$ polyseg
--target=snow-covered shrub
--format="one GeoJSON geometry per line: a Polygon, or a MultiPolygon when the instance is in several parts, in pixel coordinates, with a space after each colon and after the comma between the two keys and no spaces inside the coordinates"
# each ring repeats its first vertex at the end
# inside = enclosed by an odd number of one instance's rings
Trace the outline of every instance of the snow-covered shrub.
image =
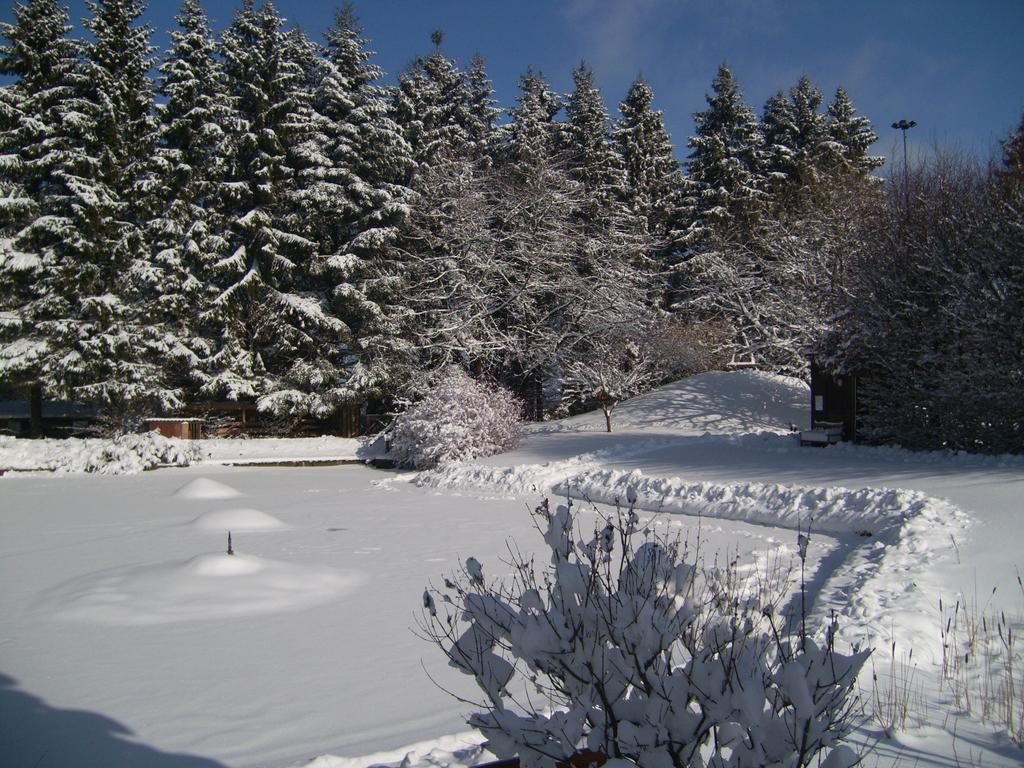
{"type": "Polygon", "coordinates": [[[515,556],[512,577],[504,582],[490,581],[483,566],[471,557],[462,573],[445,580],[445,590],[427,590],[423,596],[425,634],[440,646],[454,668],[473,676],[487,698],[468,722],[486,735],[489,749],[501,759],[518,756],[525,768],[550,767],[585,749],[647,768],[770,766],[808,766],[823,758],[830,768],[847,768],[858,760],[850,748],[840,743],[853,727],[854,683],[869,651],[843,655],[834,648],[835,623],[817,641],[804,634],[802,615],[783,619],[773,599],[738,593],[731,585],[736,581],[713,572],[701,574],[680,553],[680,545],[638,530],[638,519],[632,508],[599,523],[589,541],[578,540],[570,505],[551,513],[546,500],[537,508],[538,526],[551,553],[550,566],[539,570],[530,556],[515,556]]]}
{"type": "Polygon", "coordinates": [[[395,420],[392,436],[392,454],[401,464],[419,469],[431,468],[446,463],[496,454],[516,446],[521,436],[521,404],[511,393],[495,385],[475,381],[459,368],[451,365],[438,373],[422,400],[411,406],[395,420]]]}
{"type": "Polygon", "coordinates": [[[200,458],[200,451],[197,445],[184,441],[166,438],[154,431],[144,434],[125,434],[112,439],[88,438],[29,440],[9,438],[0,441],[0,466],[26,471],[34,470],[75,473],[132,474],[163,465],[185,466],[200,458]]]}
{"type": "Polygon", "coordinates": [[[167,438],[154,431],[141,434],[125,434],[108,441],[96,441],[95,449],[83,455],[81,466],[68,467],[68,471],[80,471],[107,474],[133,474],[163,465],[186,466],[200,457],[198,446],[184,441],[167,438]]]}

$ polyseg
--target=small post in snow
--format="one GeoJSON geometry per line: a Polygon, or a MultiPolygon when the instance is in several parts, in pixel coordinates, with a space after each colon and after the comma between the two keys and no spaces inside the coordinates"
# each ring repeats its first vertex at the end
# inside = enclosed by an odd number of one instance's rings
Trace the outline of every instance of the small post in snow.
{"type": "Polygon", "coordinates": [[[228,530],[228,541],[227,554],[233,556],[235,553],[233,549],[231,532],[228,530]]]}

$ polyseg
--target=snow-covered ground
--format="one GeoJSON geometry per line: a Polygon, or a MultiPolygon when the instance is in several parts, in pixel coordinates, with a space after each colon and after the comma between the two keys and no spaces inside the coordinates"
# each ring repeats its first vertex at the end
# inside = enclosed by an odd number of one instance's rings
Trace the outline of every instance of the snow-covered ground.
{"type": "MultiPolygon", "coordinates": [[[[324,441],[206,441],[198,464],[125,477],[9,474],[0,479],[0,752],[14,765],[281,766],[312,763],[318,768],[361,768],[370,764],[467,765],[484,757],[462,723],[469,710],[437,687],[473,695],[468,683],[414,632],[422,589],[474,554],[497,577],[510,539],[524,550],[540,544],[528,511],[544,493],[608,503],[632,488],[655,526],[702,538],[702,551],[736,554],[747,573],[795,551],[796,528],[812,523],[811,586],[815,616],[839,612],[845,639],[877,647],[875,669],[884,681],[894,640],[898,662],[912,649],[912,727],[878,743],[869,765],[1020,765],[1024,754],[989,726],[957,709],[935,672],[941,657],[939,599],[950,605],[961,591],[1018,618],[1023,612],[1015,571],[1021,560],[1024,459],[920,454],[855,446],[801,449],[788,429],[807,425],[808,390],[799,382],[749,371],[695,377],[618,406],[613,434],[605,434],[600,413],[532,427],[518,450],[478,462],[415,474],[378,471],[358,466],[299,468],[221,466],[221,462],[355,458],[357,448],[324,441]],[[225,555],[229,528],[236,556],[225,555]]],[[[878,724],[868,723],[857,736],[864,744],[878,739],[878,724]]]]}

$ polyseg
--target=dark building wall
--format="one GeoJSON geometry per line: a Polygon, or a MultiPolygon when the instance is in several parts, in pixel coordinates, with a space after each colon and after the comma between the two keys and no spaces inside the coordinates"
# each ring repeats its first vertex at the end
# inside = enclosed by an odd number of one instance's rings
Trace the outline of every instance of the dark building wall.
{"type": "Polygon", "coordinates": [[[843,440],[856,440],[857,422],[857,376],[847,374],[835,374],[821,367],[812,360],[811,367],[811,392],[812,426],[819,422],[841,423],[843,427],[843,440]]]}

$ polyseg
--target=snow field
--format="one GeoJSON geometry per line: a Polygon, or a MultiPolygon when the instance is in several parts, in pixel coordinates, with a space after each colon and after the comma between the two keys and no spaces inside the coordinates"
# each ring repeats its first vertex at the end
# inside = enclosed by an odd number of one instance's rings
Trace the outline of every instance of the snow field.
{"type": "MultiPolygon", "coordinates": [[[[504,500],[457,496],[385,480],[399,475],[355,467],[274,469],[197,467],[116,478],[86,477],[4,477],[7,510],[0,523],[0,594],[0,638],[5,638],[0,671],[15,681],[7,695],[0,691],[0,715],[25,737],[16,756],[29,760],[50,747],[52,759],[82,766],[116,765],[124,737],[100,738],[82,758],[82,735],[56,746],[38,723],[29,722],[20,695],[32,695],[55,720],[71,710],[101,713],[159,755],[147,753],[139,765],[189,753],[228,766],[283,766],[328,753],[357,756],[464,731],[468,709],[430,681],[474,700],[480,693],[413,632],[424,587],[455,571],[471,554],[480,560],[489,579],[506,575],[507,541],[535,550],[540,543],[529,513],[539,494],[504,500]],[[234,535],[235,556],[228,562],[225,533],[191,525],[197,517],[258,502],[260,510],[284,523],[287,528],[234,535]],[[226,499],[186,499],[176,494],[183,486],[212,488],[207,479],[242,493],[226,499]],[[237,570],[254,565],[249,573],[223,573],[226,564],[237,570]]],[[[701,546],[710,563],[717,552],[751,569],[790,538],[789,532],[732,521],[704,521],[701,546]]],[[[694,520],[661,514],[650,524],[694,539],[694,520]]],[[[824,536],[813,542],[811,561],[828,556],[833,540],[824,536]]],[[[596,514],[580,506],[580,526],[597,526],[596,514]]]]}
{"type": "MultiPolygon", "coordinates": [[[[797,529],[813,516],[807,577],[813,621],[836,609],[845,640],[873,646],[877,684],[862,676],[865,700],[894,673],[910,678],[911,723],[920,726],[878,743],[881,726],[870,722],[856,737],[876,747],[869,766],[1019,765],[1022,752],[957,705],[948,687],[938,685],[935,658],[941,659],[938,603],[973,590],[990,612],[1004,610],[1018,625],[1023,614],[1013,579],[1018,562],[1023,458],[977,457],[852,446],[800,450],[787,427],[806,412],[806,387],[791,380],[746,372],[697,377],[620,405],[611,436],[590,428],[600,414],[539,426],[515,452],[413,475],[354,468],[248,469],[204,466],[126,477],[6,475],[0,541],[0,716],[21,738],[16,756],[31,764],[46,750],[56,764],[226,766],[318,765],[329,768],[461,766],[487,758],[463,723],[471,708],[452,699],[430,680],[473,700],[481,695],[412,633],[423,589],[475,555],[489,579],[504,576],[508,541],[529,552],[539,548],[528,512],[543,493],[577,498],[581,529],[599,524],[588,498],[606,515],[615,499],[635,494],[650,527],[693,540],[699,527],[704,563],[732,559],[752,590],[792,565],[797,529]],[[325,601],[302,606],[257,602],[300,575],[331,576],[310,589],[325,601]],[[50,737],[55,725],[76,712],[96,713],[108,726],[73,729],[65,744],[50,737]],[[284,526],[249,531],[263,514],[284,526]],[[223,556],[229,525],[238,555],[223,556]]],[[[296,448],[269,441],[261,458],[270,460],[296,448]]]]}

